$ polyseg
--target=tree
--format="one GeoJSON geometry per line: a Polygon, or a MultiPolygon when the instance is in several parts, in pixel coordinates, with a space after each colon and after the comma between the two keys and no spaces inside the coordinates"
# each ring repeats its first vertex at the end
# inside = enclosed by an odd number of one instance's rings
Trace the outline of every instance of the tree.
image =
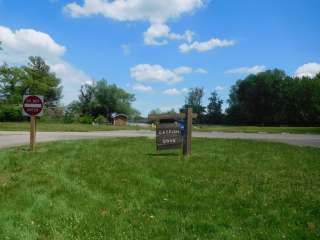
{"type": "Polygon", "coordinates": [[[222,110],[223,100],[221,100],[218,96],[217,92],[213,91],[215,92],[212,92],[210,97],[209,98],[209,103],[207,107],[207,122],[211,124],[219,124],[222,122],[223,116],[222,110]]]}
{"type": "Polygon", "coordinates": [[[148,113],[151,114],[177,114],[176,110],[173,108],[167,111],[162,111],[161,109],[157,108],[152,110],[148,113]]]}
{"type": "Polygon", "coordinates": [[[205,107],[202,104],[202,99],[204,95],[204,90],[203,88],[195,87],[196,88],[191,88],[185,100],[185,104],[181,111],[183,111],[188,107],[192,107],[193,111],[193,112],[198,114],[198,119],[197,117],[198,122],[201,122],[203,119],[205,111],[205,107]]]}
{"type": "Polygon", "coordinates": [[[24,81],[27,77],[26,73],[24,72],[22,68],[16,67],[10,67],[6,64],[5,64],[0,67],[0,102],[7,104],[20,104],[22,100],[22,98],[24,87],[24,81]]]}
{"type": "Polygon", "coordinates": [[[133,109],[131,105],[135,98],[133,94],[128,93],[124,90],[118,87],[114,84],[110,85],[107,84],[106,80],[102,79],[102,80],[95,82],[91,85],[86,84],[82,86],[80,90],[79,101],[73,102],[70,108],[74,111],[78,111],[81,116],[88,115],[94,118],[98,117],[100,115],[105,116],[110,122],[114,113],[121,113],[126,114],[130,117],[135,117],[139,114],[137,110],[133,109]]]}
{"type": "Polygon", "coordinates": [[[319,74],[313,78],[308,77],[296,78],[289,77],[282,83],[282,99],[283,121],[290,124],[302,124],[304,125],[309,124],[314,125],[320,123],[320,74],[319,74]]]}
{"type": "Polygon", "coordinates": [[[22,96],[26,94],[30,94],[43,95],[47,106],[56,106],[61,98],[62,87],[60,85],[60,79],[56,77],[54,73],[50,72],[50,68],[41,57],[30,57],[29,59],[30,61],[27,66],[17,67],[11,67],[5,64],[0,67],[0,102],[8,104],[21,104],[22,100],[22,96]]]}
{"type": "Polygon", "coordinates": [[[30,61],[27,66],[10,66],[4,63],[0,68],[0,121],[15,121],[22,120],[21,115],[21,106],[23,94],[35,94],[44,96],[46,106],[57,106],[61,97],[62,88],[60,85],[60,79],[56,77],[54,73],[51,73],[49,67],[41,57],[29,57],[30,61]]]}
{"type": "Polygon", "coordinates": [[[275,69],[254,75],[250,75],[243,80],[239,80],[231,89],[228,102],[229,106],[227,110],[227,118],[230,123],[241,124],[278,125],[281,124],[308,125],[320,125],[320,73],[313,78],[307,77],[300,78],[287,76],[284,71],[275,69]]]}
{"type": "Polygon", "coordinates": [[[282,83],[286,78],[284,71],[274,69],[276,70],[271,70],[255,75],[250,75],[243,80],[239,80],[231,89],[229,100],[229,107],[227,111],[230,119],[238,123],[253,124],[259,124],[263,125],[280,123],[281,119],[280,113],[282,108],[281,103],[281,87],[282,83]]]}
{"type": "Polygon", "coordinates": [[[26,73],[26,78],[23,85],[24,89],[23,90],[23,94],[30,94],[43,95],[46,106],[56,106],[59,102],[62,96],[62,88],[60,85],[61,81],[54,73],[50,72],[50,67],[46,63],[41,57],[30,57],[28,65],[23,68],[26,73]]]}

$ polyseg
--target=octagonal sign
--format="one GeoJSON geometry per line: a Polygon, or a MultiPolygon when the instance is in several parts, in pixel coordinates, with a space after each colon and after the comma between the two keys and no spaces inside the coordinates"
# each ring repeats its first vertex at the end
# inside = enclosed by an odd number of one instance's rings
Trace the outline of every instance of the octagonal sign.
{"type": "Polygon", "coordinates": [[[42,116],[43,114],[44,100],[43,96],[33,95],[26,95],[24,96],[23,97],[23,115],[26,116],[42,116]]]}

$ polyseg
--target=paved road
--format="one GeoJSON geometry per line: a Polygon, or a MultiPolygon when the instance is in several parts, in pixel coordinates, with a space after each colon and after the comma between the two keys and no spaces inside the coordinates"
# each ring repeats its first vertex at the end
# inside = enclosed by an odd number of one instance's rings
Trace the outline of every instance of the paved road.
{"type": "MultiPolygon", "coordinates": [[[[206,138],[212,138],[235,139],[247,139],[280,142],[295,145],[301,146],[305,146],[320,147],[320,135],[298,134],[271,134],[261,133],[257,134],[251,133],[234,133],[212,132],[193,132],[193,137],[206,138]]],[[[64,140],[84,139],[101,138],[126,137],[146,137],[155,138],[155,132],[144,130],[140,130],[138,131],[119,131],[97,132],[39,132],[37,135],[37,140],[41,142],[64,140]]],[[[29,132],[0,131],[0,148],[3,148],[20,145],[27,144],[29,140],[29,132]]]]}

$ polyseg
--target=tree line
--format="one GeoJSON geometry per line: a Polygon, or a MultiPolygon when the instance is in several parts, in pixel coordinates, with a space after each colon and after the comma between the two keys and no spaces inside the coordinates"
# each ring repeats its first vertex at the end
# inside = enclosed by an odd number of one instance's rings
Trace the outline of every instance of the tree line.
{"type": "Polygon", "coordinates": [[[91,84],[83,85],[80,90],[78,99],[70,104],[66,107],[61,106],[62,92],[61,80],[50,70],[50,68],[41,57],[30,57],[27,66],[10,66],[4,63],[0,68],[0,121],[21,121],[27,119],[21,115],[21,107],[23,95],[30,94],[43,95],[45,104],[45,113],[42,119],[67,122],[69,123],[73,122],[90,123],[96,121],[101,123],[110,122],[113,114],[118,113],[126,114],[133,119],[141,114],[132,107],[132,102],[135,101],[135,96],[118,87],[114,84],[108,84],[106,80],[102,79],[91,84]]]}
{"type": "MultiPolygon", "coordinates": [[[[229,97],[226,103],[227,107],[223,110],[224,102],[215,91],[211,92],[206,107],[203,103],[204,88],[198,87],[189,89],[184,105],[179,109],[182,113],[187,106],[191,106],[198,117],[195,123],[208,124],[231,124],[254,125],[320,125],[320,73],[314,77],[304,77],[300,78],[289,76],[282,70],[270,70],[238,80],[230,89],[229,97]]],[[[0,121],[20,121],[25,119],[21,114],[22,95],[31,94],[43,95],[45,99],[45,116],[41,119],[69,122],[80,122],[84,123],[99,122],[110,122],[114,113],[127,114],[132,120],[141,119],[140,113],[131,106],[135,100],[135,96],[114,84],[110,84],[104,79],[89,84],[83,85],[79,91],[78,99],[65,107],[61,106],[62,91],[61,80],[52,72],[44,60],[40,57],[30,57],[27,66],[10,66],[4,63],[0,68],[0,121]]],[[[160,109],[156,109],[151,113],[161,113],[160,109]]],[[[173,108],[170,112],[175,112],[173,108]]]]}
{"type": "Polygon", "coordinates": [[[224,112],[222,108],[223,102],[216,92],[212,92],[209,99],[209,104],[205,107],[202,103],[204,92],[203,88],[191,88],[186,99],[185,105],[181,110],[188,106],[192,107],[194,112],[198,114],[197,123],[222,124],[253,125],[296,125],[311,126],[320,125],[320,73],[314,77],[305,77],[299,78],[286,75],[282,70],[275,69],[256,74],[249,75],[245,79],[239,80],[232,86],[229,94],[228,105],[224,112]]]}

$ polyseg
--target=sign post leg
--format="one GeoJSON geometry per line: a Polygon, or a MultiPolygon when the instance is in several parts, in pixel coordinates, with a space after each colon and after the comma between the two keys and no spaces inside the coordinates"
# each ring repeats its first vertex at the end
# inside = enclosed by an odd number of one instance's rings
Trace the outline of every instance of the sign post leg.
{"type": "Polygon", "coordinates": [[[31,116],[30,119],[30,150],[33,151],[35,150],[36,136],[36,116],[31,116]]]}
{"type": "Polygon", "coordinates": [[[191,155],[191,151],[192,135],[192,119],[193,117],[192,108],[187,108],[186,111],[186,120],[185,118],[186,126],[186,131],[183,137],[183,155],[188,157],[189,156],[191,155]]]}

